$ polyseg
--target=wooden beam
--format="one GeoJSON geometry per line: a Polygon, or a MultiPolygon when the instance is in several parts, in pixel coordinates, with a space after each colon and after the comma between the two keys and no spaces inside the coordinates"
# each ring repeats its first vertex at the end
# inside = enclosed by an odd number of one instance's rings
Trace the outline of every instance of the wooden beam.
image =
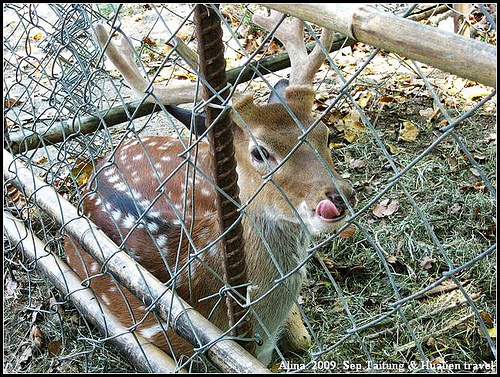
{"type": "Polygon", "coordinates": [[[381,12],[371,5],[350,4],[261,4],[267,7],[339,32],[357,40],[387,51],[393,52],[465,78],[496,88],[496,69],[497,65],[496,46],[486,43],[480,42],[399,17],[390,13],[381,12]]]}
{"type": "Polygon", "coordinates": [[[113,314],[107,311],[105,307],[99,304],[98,300],[90,288],[82,288],[82,282],[66,263],[56,256],[45,251],[47,247],[40,239],[27,230],[23,223],[10,214],[4,211],[3,219],[4,233],[12,244],[16,245],[29,261],[35,263],[37,270],[43,275],[64,295],[70,299],[78,310],[103,334],[109,338],[108,342],[116,346],[125,357],[139,369],[147,372],[160,373],[186,372],[179,369],[171,357],[137,333],[133,334],[126,328],[120,324],[113,314]]]}

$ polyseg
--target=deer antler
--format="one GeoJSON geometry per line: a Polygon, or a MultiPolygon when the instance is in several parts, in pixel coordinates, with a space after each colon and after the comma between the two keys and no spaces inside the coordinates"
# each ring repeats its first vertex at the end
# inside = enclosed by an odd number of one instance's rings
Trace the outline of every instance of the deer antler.
{"type": "MultiPolygon", "coordinates": [[[[300,19],[295,18],[290,24],[282,23],[275,32],[275,37],[281,41],[289,55],[291,63],[290,85],[312,85],[314,76],[321,66],[325,59],[324,53],[318,43],[314,48],[312,52],[308,55],[304,42],[304,33],[303,24],[300,19]]],[[[255,23],[269,31],[273,29],[283,17],[283,13],[271,9],[271,16],[263,16],[258,14],[254,14],[253,19],[255,23]]],[[[329,51],[333,42],[334,33],[329,29],[323,28],[320,40],[326,51],[329,51]]]]}
{"type": "MultiPolygon", "coordinates": [[[[170,83],[166,86],[156,84],[152,84],[152,91],[147,90],[151,84],[142,76],[135,61],[134,52],[130,45],[122,35],[115,39],[111,39],[103,24],[96,24],[95,29],[98,42],[103,49],[106,55],[120,72],[124,78],[132,88],[136,95],[142,97],[146,92],[150,92],[157,98],[159,102],[165,105],[174,105],[193,102],[195,95],[196,83],[189,82],[177,83],[170,83]]],[[[148,97],[147,102],[156,102],[153,98],[148,97]]]]}

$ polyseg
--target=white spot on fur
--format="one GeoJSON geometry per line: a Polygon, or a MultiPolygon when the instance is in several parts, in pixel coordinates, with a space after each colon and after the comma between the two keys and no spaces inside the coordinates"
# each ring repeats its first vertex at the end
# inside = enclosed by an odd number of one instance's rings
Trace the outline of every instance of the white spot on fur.
{"type": "Polygon", "coordinates": [[[149,217],[160,218],[161,214],[161,212],[159,211],[151,211],[149,213],[148,211],[148,215],[151,216],[149,217]]]}
{"type": "Polygon", "coordinates": [[[166,245],[167,239],[167,237],[165,235],[161,235],[157,237],[157,243],[160,248],[162,248],[166,245]]]}
{"type": "Polygon", "coordinates": [[[163,156],[162,156],[161,160],[166,162],[171,161],[172,157],[169,155],[165,155],[163,156]]]}
{"type": "Polygon", "coordinates": [[[122,182],[119,183],[115,185],[114,186],[115,189],[119,191],[126,192],[127,190],[128,189],[126,184],[122,182]]]}
{"type": "Polygon", "coordinates": [[[115,170],[117,170],[113,168],[109,168],[102,173],[107,177],[108,177],[115,174],[115,170]]]}
{"type": "Polygon", "coordinates": [[[120,176],[117,174],[115,174],[113,175],[108,178],[108,182],[111,183],[115,183],[119,181],[120,180],[120,176]]]}
{"type": "Polygon", "coordinates": [[[100,299],[101,297],[101,299],[107,306],[111,306],[111,302],[109,298],[106,294],[101,294],[100,299]]]}
{"type": "Polygon", "coordinates": [[[119,221],[122,215],[122,212],[119,210],[117,209],[111,212],[111,214],[112,218],[116,221],[119,221]]]}
{"type": "Polygon", "coordinates": [[[136,219],[133,215],[129,214],[127,214],[127,215],[124,219],[122,225],[126,228],[131,228],[135,225],[136,221],[136,219]]]}
{"type": "Polygon", "coordinates": [[[153,222],[148,222],[147,225],[147,229],[152,233],[157,233],[159,229],[159,225],[157,223],[153,222]]]}
{"type": "Polygon", "coordinates": [[[142,197],[142,193],[136,190],[137,189],[133,189],[131,190],[132,192],[132,196],[136,199],[140,199],[142,197]]]}
{"type": "Polygon", "coordinates": [[[170,142],[167,142],[161,146],[157,148],[160,150],[165,150],[169,149],[172,145],[172,142],[168,141],[170,142]]]}
{"type": "Polygon", "coordinates": [[[137,161],[142,159],[144,156],[144,154],[139,154],[135,155],[132,159],[133,161],[137,161]]]}

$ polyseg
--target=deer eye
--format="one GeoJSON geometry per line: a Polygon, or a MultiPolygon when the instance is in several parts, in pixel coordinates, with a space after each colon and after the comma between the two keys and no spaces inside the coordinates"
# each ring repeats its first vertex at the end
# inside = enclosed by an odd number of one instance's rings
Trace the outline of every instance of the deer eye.
{"type": "Polygon", "coordinates": [[[262,163],[266,158],[266,161],[269,157],[269,153],[266,148],[260,147],[260,151],[259,152],[259,148],[255,147],[253,148],[252,148],[250,152],[253,160],[258,161],[256,162],[262,163]]]}

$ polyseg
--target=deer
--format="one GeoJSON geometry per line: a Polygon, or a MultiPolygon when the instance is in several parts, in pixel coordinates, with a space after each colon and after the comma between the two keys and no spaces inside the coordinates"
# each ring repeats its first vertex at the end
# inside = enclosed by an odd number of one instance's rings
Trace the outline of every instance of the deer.
{"type": "MultiPolygon", "coordinates": [[[[246,271],[251,287],[249,291],[252,327],[261,340],[254,354],[264,365],[269,365],[278,344],[294,352],[305,351],[311,346],[311,337],[302,319],[297,302],[307,271],[301,263],[307,257],[311,236],[334,233],[344,225],[348,216],[348,202],[354,202],[355,193],[351,185],[335,171],[331,152],[327,145],[328,129],[321,120],[307,133],[306,142],[296,148],[297,140],[304,136],[296,120],[305,130],[315,122],[312,110],[315,94],[313,79],[326,57],[318,45],[308,54],[304,44],[304,26],[301,20],[295,19],[290,23],[282,23],[274,33],[291,56],[291,70],[289,80],[280,82],[267,104],[256,104],[251,93],[233,97],[232,112],[235,152],[240,199],[245,212],[242,218],[246,271]]],[[[82,196],[81,203],[83,214],[89,218],[133,258],[162,282],[175,288],[176,293],[222,330],[228,328],[227,310],[216,294],[224,287],[220,243],[213,242],[220,235],[208,144],[205,140],[198,141],[196,156],[186,154],[186,145],[184,139],[165,136],[151,136],[139,139],[128,139],[97,164],[82,196]]],[[[193,346],[160,323],[153,314],[147,313],[144,304],[99,269],[99,264],[73,240],[65,245],[67,262],[80,277],[89,281],[90,286],[105,306],[109,308],[124,325],[131,326],[142,320],[134,330],[170,354],[193,355],[193,346]]],[[[107,47],[105,52],[135,92],[143,96],[149,84],[139,71],[130,45],[111,39],[101,25],[96,28],[100,44],[107,47]]],[[[195,97],[192,87],[158,88],[153,85],[153,98],[169,106],[195,97]]],[[[272,10],[269,16],[253,15],[254,22],[269,30],[284,18],[283,14],[272,10]]],[[[333,39],[331,30],[323,29],[320,41],[328,52],[333,39]]]]}

